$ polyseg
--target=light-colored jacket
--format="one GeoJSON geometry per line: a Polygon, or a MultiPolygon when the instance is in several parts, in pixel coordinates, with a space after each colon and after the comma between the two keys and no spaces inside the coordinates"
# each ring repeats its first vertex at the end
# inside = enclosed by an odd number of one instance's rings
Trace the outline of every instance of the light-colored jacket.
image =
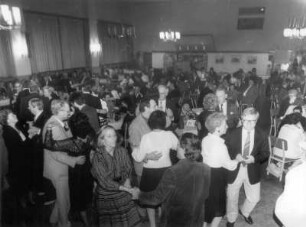
{"type": "MultiPolygon", "coordinates": [[[[61,177],[68,177],[68,168],[69,166],[74,167],[76,164],[76,158],[70,156],[66,153],[58,151],[51,151],[47,149],[44,149],[44,168],[43,173],[44,177],[45,177],[51,180],[56,180],[61,177]]],[[[48,125],[52,124],[52,129],[53,139],[56,140],[61,140],[66,139],[72,137],[72,135],[70,129],[66,131],[62,124],[60,122],[56,117],[52,116],[46,123],[43,129],[43,140],[44,142],[46,132],[48,125]]]]}

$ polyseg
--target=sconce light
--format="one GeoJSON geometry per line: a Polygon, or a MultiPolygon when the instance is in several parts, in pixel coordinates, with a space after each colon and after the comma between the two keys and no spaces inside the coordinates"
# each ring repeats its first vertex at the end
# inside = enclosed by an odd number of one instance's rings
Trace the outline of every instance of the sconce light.
{"type": "Polygon", "coordinates": [[[28,48],[26,40],[24,34],[21,33],[20,30],[17,30],[12,32],[12,48],[14,56],[19,59],[24,58],[28,56],[28,48]]]}
{"type": "Polygon", "coordinates": [[[98,42],[91,42],[90,45],[90,50],[91,54],[99,54],[101,52],[102,48],[100,43],[98,42]]]}
{"type": "Polygon", "coordinates": [[[10,6],[6,4],[2,4],[1,6],[0,4],[0,30],[8,30],[20,28],[21,24],[22,24],[21,13],[20,8],[15,6],[10,6]]]}

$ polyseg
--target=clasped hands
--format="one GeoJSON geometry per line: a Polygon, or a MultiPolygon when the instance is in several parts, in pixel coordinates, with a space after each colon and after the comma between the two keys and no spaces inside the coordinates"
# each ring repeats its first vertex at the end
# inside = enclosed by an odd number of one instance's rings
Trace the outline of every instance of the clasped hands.
{"type": "Polygon", "coordinates": [[[237,154],[236,158],[234,159],[239,162],[240,162],[245,165],[248,164],[254,163],[255,161],[253,156],[251,155],[244,157],[240,154],[237,154]]]}

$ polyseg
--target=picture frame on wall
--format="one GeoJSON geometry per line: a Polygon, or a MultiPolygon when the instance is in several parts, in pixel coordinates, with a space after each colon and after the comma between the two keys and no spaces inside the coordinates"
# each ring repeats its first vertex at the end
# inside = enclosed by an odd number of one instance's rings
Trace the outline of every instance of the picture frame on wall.
{"type": "Polygon", "coordinates": [[[257,57],[255,56],[248,56],[247,59],[247,63],[251,65],[256,65],[257,63],[257,57]]]}
{"type": "Polygon", "coordinates": [[[215,59],[215,63],[218,64],[223,64],[224,62],[224,56],[216,56],[215,59]]]}
{"type": "Polygon", "coordinates": [[[238,64],[240,63],[241,59],[241,57],[237,55],[233,55],[231,58],[231,63],[238,64]]]}

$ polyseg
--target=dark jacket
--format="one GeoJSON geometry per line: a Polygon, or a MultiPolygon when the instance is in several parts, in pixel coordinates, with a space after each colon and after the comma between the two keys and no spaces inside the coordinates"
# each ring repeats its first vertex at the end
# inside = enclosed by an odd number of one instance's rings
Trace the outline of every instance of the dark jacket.
{"type": "MultiPolygon", "coordinates": [[[[239,111],[235,101],[229,100],[227,100],[227,112],[226,116],[227,118],[227,122],[229,129],[231,129],[236,128],[239,121],[239,111]]],[[[221,111],[218,105],[217,107],[217,111],[221,111]]]]}
{"type": "Polygon", "coordinates": [[[208,196],[210,183],[210,168],[205,164],[184,159],[179,162],[174,166],[166,170],[159,184],[155,190],[151,192],[141,193],[139,197],[140,202],[151,205],[157,205],[162,203],[162,214],[160,224],[163,227],[199,227],[203,225],[204,219],[204,213],[205,201],[208,196]]]}
{"type": "Polygon", "coordinates": [[[85,114],[88,118],[89,122],[91,126],[95,131],[96,132],[98,132],[100,128],[98,116],[96,109],[90,106],[86,105],[79,111],[85,114]]]}
{"type": "MultiPolygon", "coordinates": [[[[255,129],[254,141],[254,145],[253,149],[250,154],[254,157],[255,162],[247,165],[248,174],[249,180],[251,184],[257,184],[260,180],[260,176],[261,168],[260,170],[261,163],[265,161],[269,156],[268,136],[259,128],[257,126],[255,129]]],[[[235,129],[228,134],[226,138],[226,144],[228,148],[229,154],[232,160],[236,158],[237,154],[242,153],[242,127],[238,127],[240,128],[235,129]]],[[[234,182],[236,178],[240,168],[241,162],[238,167],[233,171],[228,171],[228,183],[230,184],[234,182]]]]}

